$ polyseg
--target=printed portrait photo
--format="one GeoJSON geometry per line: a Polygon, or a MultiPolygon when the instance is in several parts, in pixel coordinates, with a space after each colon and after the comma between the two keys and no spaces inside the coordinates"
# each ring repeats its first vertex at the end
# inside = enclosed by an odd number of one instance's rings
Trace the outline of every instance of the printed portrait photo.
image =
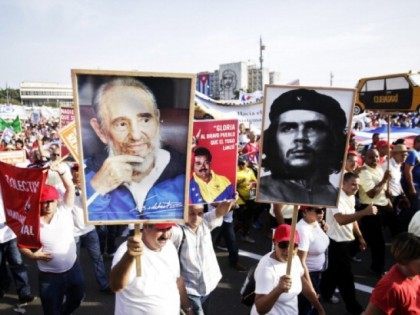
{"type": "Polygon", "coordinates": [[[238,120],[231,119],[229,120],[215,120],[195,121],[193,125],[193,139],[191,165],[191,174],[189,188],[190,204],[208,204],[235,199],[235,191],[237,156],[238,120]]]}
{"type": "Polygon", "coordinates": [[[290,204],[333,207],[337,206],[339,192],[346,149],[354,102],[355,93],[354,89],[304,87],[288,86],[276,86],[268,85],[265,90],[262,144],[262,155],[259,162],[259,182],[256,201],[290,204]]]}
{"type": "Polygon", "coordinates": [[[179,221],[185,219],[187,191],[186,187],[189,174],[187,167],[189,130],[190,112],[194,80],[193,75],[152,73],[72,70],[73,86],[75,90],[76,110],[81,143],[81,160],[84,164],[83,174],[86,214],[89,223],[110,224],[151,221],[179,221]]]}

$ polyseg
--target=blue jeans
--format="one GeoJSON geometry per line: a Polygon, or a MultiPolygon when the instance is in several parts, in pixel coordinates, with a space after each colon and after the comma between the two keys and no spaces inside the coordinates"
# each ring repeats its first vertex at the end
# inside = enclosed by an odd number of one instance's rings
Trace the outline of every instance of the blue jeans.
{"type": "MultiPolygon", "coordinates": [[[[14,281],[18,296],[21,297],[26,296],[31,294],[27,270],[24,264],[19,250],[17,246],[17,240],[15,239],[10,240],[10,241],[0,244],[0,265],[5,267],[1,269],[4,274],[0,274],[2,278],[6,279],[8,278],[6,265],[5,266],[6,259],[9,264],[10,270],[14,281]]],[[[6,289],[5,287],[0,289],[6,289]]]]}
{"type": "Polygon", "coordinates": [[[209,295],[203,296],[197,296],[189,294],[188,293],[188,298],[191,304],[193,311],[195,315],[203,315],[205,314],[203,308],[205,309],[207,307],[203,307],[203,305],[206,301],[208,299],[209,295]]]}
{"type": "Polygon", "coordinates": [[[229,262],[232,266],[238,263],[239,256],[238,255],[238,249],[235,232],[234,231],[234,226],[233,222],[229,222],[223,221],[221,228],[221,235],[223,236],[229,255],[229,262]]]}
{"type": "Polygon", "coordinates": [[[107,273],[106,273],[102,255],[101,256],[100,245],[98,235],[96,229],[93,230],[85,234],[75,238],[76,242],[78,256],[80,257],[80,246],[84,246],[88,252],[94,267],[94,272],[96,280],[99,285],[101,290],[105,289],[109,287],[109,283],[107,273]]]}
{"type": "Polygon", "coordinates": [[[64,315],[71,314],[74,310],[78,308],[84,296],[85,289],[84,286],[84,280],[81,268],[77,259],[71,270],[61,273],[57,273],[39,272],[39,289],[44,315],[64,315]],[[64,296],[66,300],[63,304],[64,296]]]}
{"type": "Polygon", "coordinates": [[[100,250],[103,255],[105,253],[110,254],[114,254],[117,248],[116,244],[116,240],[122,233],[126,227],[126,225],[99,225],[95,226],[96,230],[97,230],[97,234],[99,238],[100,246],[100,250]]]}

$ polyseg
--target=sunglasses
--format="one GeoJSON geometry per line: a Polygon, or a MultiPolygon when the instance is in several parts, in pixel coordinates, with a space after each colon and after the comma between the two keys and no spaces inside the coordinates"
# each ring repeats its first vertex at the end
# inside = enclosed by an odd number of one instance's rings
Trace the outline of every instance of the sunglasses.
{"type": "MultiPolygon", "coordinates": [[[[289,246],[289,242],[285,241],[286,242],[280,242],[276,245],[281,249],[283,249],[283,250],[288,248],[289,246]]],[[[296,244],[294,244],[294,248],[297,248],[298,245],[296,244]]]]}

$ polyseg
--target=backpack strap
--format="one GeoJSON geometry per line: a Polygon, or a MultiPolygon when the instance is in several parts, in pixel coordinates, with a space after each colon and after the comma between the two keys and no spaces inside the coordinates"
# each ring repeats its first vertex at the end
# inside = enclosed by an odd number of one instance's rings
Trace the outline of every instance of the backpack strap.
{"type": "Polygon", "coordinates": [[[178,257],[180,257],[181,253],[182,246],[184,242],[186,237],[185,230],[183,225],[180,225],[180,227],[182,231],[182,238],[180,244],[178,248],[178,257]]]}

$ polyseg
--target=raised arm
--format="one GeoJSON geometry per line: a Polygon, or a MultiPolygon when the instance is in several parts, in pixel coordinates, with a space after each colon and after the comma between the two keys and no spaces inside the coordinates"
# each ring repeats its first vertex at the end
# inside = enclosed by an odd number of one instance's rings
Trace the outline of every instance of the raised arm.
{"type": "Polygon", "coordinates": [[[370,205],[364,209],[360,211],[356,212],[352,214],[346,214],[338,213],[334,214],[334,217],[339,225],[345,225],[356,221],[367,215],[376,215],[378,211],[376,206],[370,205]]]}
{"type": "Polygon", "coordinates": [[[110,276],[110,287],[112,291],[116,292],[121,290],[127,286],[130,278],[130,270],[134,266],[136,257],[141,255],[143,251],[143,243],[140,235],[136,235],[127,238],[127,249],[126,251],[118,263],[111,269],[110,276]]]}
{"type": "Polygon", "coordinates": [[[232,207],[235,202],[236,201],[225,201],[218,203],[216,207],[216,217],[218,218],[222,217],[228,213],[232,207]]]}
{"type": "Polygon", "coordinates": [[[65,188],[65,191],[63,199],[64,204],[68,207],[71,208],[73,207],[75,199],[75,187],[73,183],[71,174],[68,170],[68,169],[64,163],[57,162],[53,162],[50,167],[50,170],[53,171],[57,172],[65,188]]]}

